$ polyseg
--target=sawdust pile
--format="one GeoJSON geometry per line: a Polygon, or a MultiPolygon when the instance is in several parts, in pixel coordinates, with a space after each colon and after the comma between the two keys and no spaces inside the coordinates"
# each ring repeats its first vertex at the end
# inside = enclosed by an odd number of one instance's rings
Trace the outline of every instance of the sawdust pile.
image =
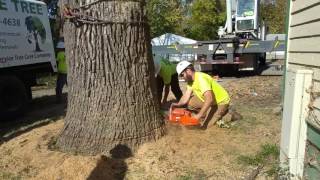
{"type": "Polygon", "coordinates": [[[228,90],[232,97],[234,105],[244,118],[233,127],[229,129],[214,127],[205,131],[190,129],[168,124],[167,135],[156,142],[147,143],[141,146],[134,156],[126,159],[116,159],[100,156],[82,156],[74,154],[67,154],[51,150],[47,147],[58,134],[63,125],[63,119],[44,126],[33,129],[4,143],[0,147],[0,179],[89,179],[180,179],[184,178],[199,179],[241,179],[248,174],[250,168],[237,164],[237,157],[242,154],[254,154],[263,143],[278,144],[280,137],[280,117],[272,114],[272,110],[280,101],[280,87],[281,77],[251,77],[245,78],[226,80],[221,82],[228,90]]]}

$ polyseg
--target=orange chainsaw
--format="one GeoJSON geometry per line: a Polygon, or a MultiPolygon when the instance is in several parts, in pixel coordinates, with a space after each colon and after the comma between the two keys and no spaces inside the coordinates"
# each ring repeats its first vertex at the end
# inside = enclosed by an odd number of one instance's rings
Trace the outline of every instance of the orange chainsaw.
{"type": "Polygon", "coordinates": [[[184,108],[172,108],[171,106],[169,113],[169,122],[176,123],[178,123],[185,126],[195,126],[200,125],[200,123],[198,119],[192,117],[192,113],[186,109],[184,108]]]}

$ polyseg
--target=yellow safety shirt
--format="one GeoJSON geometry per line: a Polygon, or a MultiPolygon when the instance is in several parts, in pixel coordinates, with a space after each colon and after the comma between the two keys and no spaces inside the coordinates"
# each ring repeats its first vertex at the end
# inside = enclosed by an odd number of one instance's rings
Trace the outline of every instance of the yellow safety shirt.
{"type": "Polygon", "coordinates": [[[68,74],[67,73],[67,63],[65,57],[65,52],[61,51],[60,52],[59,51],[57,55],[58,69],[58,73],[68,74]]]}
{"type": "Polygon", "coordinates": [[[169,60],[167,59],[162,58],[160,61],[161,69],[160,67],[160,72],[159,74],[160,76],[163,80],[165,85],[166,85],[170,84],[172,79],[171,77],[176,73],[177,73],[176,70],[176,65],[169,62],[169,60]]]}
{"type": "Polygon", "coordinates": [[[227,104],[230,102],[230,98],[229,95],[225,89],[217,82],[212,77],[205,73],[199,72],[195,72],[194,80],[192,83],[188,83],[187,86],[188,89],[192,89],[193,93],[202,101],[204,102],[204,93],[209,90],[212,90],[215,96],[215,99],[218,105],[227,104]]]}

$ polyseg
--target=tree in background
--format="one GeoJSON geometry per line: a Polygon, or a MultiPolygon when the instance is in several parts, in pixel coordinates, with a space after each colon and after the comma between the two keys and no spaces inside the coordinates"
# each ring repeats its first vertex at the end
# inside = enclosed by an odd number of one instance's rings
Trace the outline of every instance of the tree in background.
{"type": "Polygon", "coordinates": [[[287,8],[287,1],[285,0],[276,0],[275,3],[262,3],[260,8],[261,12],[261,19],[263,19],[266,23],[269,30],[268,34],[269,33],[285,33],[286,18],[287,8]]]}
{"type": "MultiPolygon", "coordinates": [[[[217,34],[218,26],[223,26],[226,18],[225,0],[149,0],[147,3],[147,8],[148,18],[151,30],[151,38],[159,36],[165,33],[172,33],[177,34],[198,40],[211,40],[217,38],[217,34]]],[[[266,22],[269,27],[270,33],[285,33],[285,20],[287,7],[286,0],[269,1],[265,0],[261,4],[260,10],[261,16],[266,22]]],[[[55,42],[59,39],[60,21],[59,17],[57,18],[50,18],[50,22],[52,29],[53,38],[55,42]]],[[[57,0],[43,0],[48,4],[49,16],[51,17],[55,17],[58,10],[56,7],[57,0]]]]}
{"type": "Polygon", "coordinates": [[[223,26],[225,21],[225,11],[226,10],[222,9],[222,3],[215,1],[217,0],[198,0],[194,1],[191,7],[191,16],[187,18],[186,23],[184,30],[187,36],[190,38],[198,40],[213,40],[217,38],[217,31],[219,27],[219,26],[223,26]]]}
{"type": "Polygon", "coordinates": [[[35,45],[35,51],[41,51],[39,44],[39,38],[40,38],[42,43],[44,43],[46,39],[46,31],[41,21],[38,17],[34,16],[29,16],[25,18],[25,24],[29,33],[29,34],[27,37],[27,39],[30,44],[34,41],[35,45]]]}
{"type": "MultiPolygon", "coordinates": [[[[147,1],[147,6],[148,20],[150,25],[151,31],[151,38],[159,36],[165,33],[172,33],[177,34],[184,36],[201,40],[211,40],[216,37],[218,26],[223,25],[225,18],[225,0],[154,0],[147,1]]],[[[59,37],[59,29],[61,29],[59,21],[59,15],[56,19],[56,13],[58,10],[56,7],[57,0],[44,0],[48,4],[49,16],[55,18],[50,18],[50,22],[52,27],[53,38],[55,42],[59,37]]]]}
{"type": "Polygon", "coordinates": [[[53,40],[54,44],[57,44],[63,37],[63,27],[62,20],[60,16],[58,5],[57,6],[58,0],[46,0],[47,2],[46,1],[48,8],[48,13],[51,30],[53,40]]]}
{"type": "Polygon", "coordinates": [[[182,32],[180,27],[183,19],[183,15],[180,0],[149,0],[147,3],[147,8],[148,18],[151,29],[151,38],[156,37],[161,35],[165,33],[172,33],[181,34],[182,32]]]}
{"type": "Polygon", "coordinates": [[[58,0],[40,0],[45,3],[46,3],[48,12],[49,21],[51,29],[52,39],[54,44],[58,44],[57,43],[62,37],[63,36],[62,31],[62,27],[61,18],[58,12],[59,11],[58,4],[58,0]]]}
{"type": "Polygon", "coordinates": [[[63,129],[57,141],[57,145],[61,150],[86,154],[109,154],[115,151],[133,151],[141,144],[150,140],[155,140],[164,134],[164,122],[159,113],[160,108],[157,103],[155,79],[150,40],[150,35],[145,6],[145,0],[132,0],[96,1],[89,0],[77,1],[59,0],[60,7],[68,6],[70,11],[65,10],[65,15],[73,18],[64,23],[64,36],[66,48],[66,58],[68,62],[68,108],[63,129]],[[74,10],[83,15],[79,17],[73,14],[74,10]],[[84,8],[76,8],[80,6],[84,8]]]}
{"type": "Polygon", "coordinates": [[[207,1],[199,0],[180,0],[180,13],[182,13],[182,19],[179,23],[174,25],[180,25],[175,28],[175,33],[184,36],[198,40],[211,40],[217,38],[217,31],[219,26],[224,24],[226,18],[225,7],[225,0],[205,0],[207,1]]]}

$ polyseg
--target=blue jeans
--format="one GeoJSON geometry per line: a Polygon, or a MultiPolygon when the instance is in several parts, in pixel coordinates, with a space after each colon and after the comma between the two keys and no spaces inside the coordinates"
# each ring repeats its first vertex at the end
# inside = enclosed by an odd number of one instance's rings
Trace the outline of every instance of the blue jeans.
{"type": "MultiPolygon", "coordinates": [[[[173,75],[172,75],[170,84],[171,88],[171,90],[176,98],[177,101],[179,101],[183,94],[181,90],[179,85],[178,74],[176,73],[173,75]]],[[[164,85],[163,79],[162,79],[158,74],[156,78],[157,84],[157,88],[159,99],[160,104],[161,102],[162,96],[164,85]]]]}
{"type": "Polygon", "coordinates": [[[65,84],[67,84],[67,74],[60,73],[59,72],[57,76],[56,89],[56,98],[57,102],[61,102],[62,100],[62,90],[65,84]]]}

